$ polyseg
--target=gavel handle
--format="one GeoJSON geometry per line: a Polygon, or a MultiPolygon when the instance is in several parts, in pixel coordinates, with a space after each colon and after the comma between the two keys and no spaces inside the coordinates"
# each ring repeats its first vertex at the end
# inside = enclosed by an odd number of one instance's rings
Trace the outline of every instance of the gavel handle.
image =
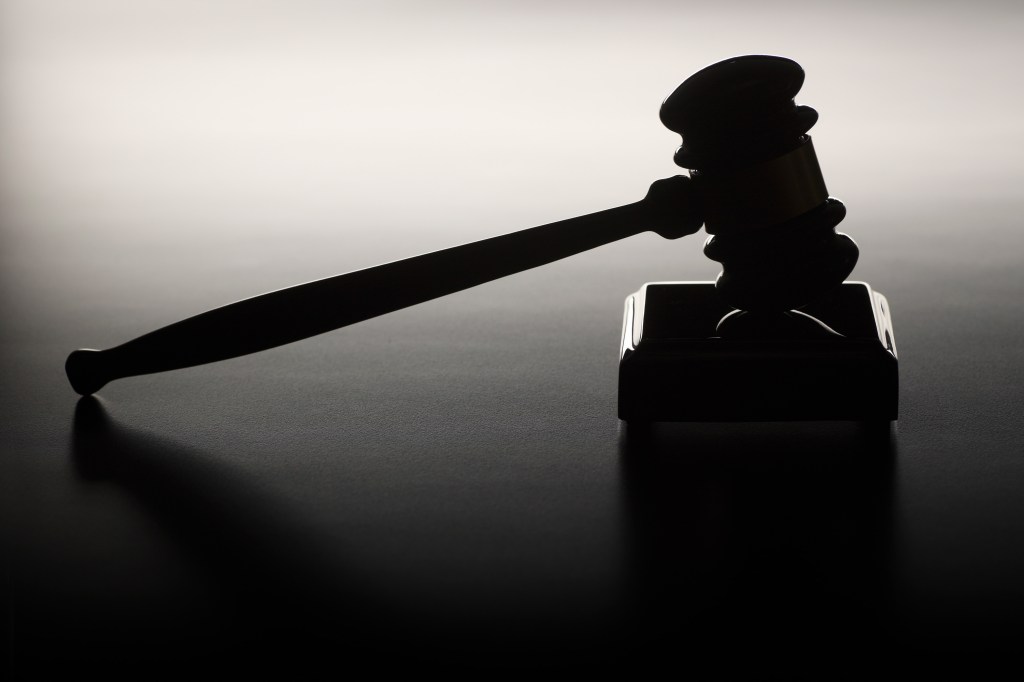
{"type": "Polygon", "coordinates": [[[693,198],[689,178],[678,176],[655,182],[645,198],[639,202],[279,290],[217,308],[170,325],[107,350],[78,349],[70,354],[64,366],[73,389],[81,395],[90,395],[114,379],[189,367],[253,353],[297,341],[558,260],[651,229],[670,239],[697,232],[702,222],[693,198]]]}

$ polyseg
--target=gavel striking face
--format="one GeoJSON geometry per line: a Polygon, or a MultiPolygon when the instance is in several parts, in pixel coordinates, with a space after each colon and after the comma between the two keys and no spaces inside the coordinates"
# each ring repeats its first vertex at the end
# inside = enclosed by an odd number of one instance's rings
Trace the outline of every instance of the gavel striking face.
{"type": "Polygon", "coordinates": [[[199,365],[260,351],[303,339],[538,266],[650,229],[671,240],[698,231],[703,222],[709,235],[704,254],[724,265],[716,287],[726,302],[742,311],[767,312],[795,309],[839,285],[852,270],[859,252],[851,239],[833,230],[846,214],[842,203],[828,196],[807,131],[817,119],[816,111],[792,101],[803,83],[803,71],[794,61],[778,57],[746,56],[719,62],[690,77],[662,104],[661,117],[666,126],[684,136],[675,161],[692,174],[656,181],[639,202],[268,293],[202,313],[104,351],[81,349],[70,354],[65,367],[73,389],[86,396],[113,379],[199,365]]]}

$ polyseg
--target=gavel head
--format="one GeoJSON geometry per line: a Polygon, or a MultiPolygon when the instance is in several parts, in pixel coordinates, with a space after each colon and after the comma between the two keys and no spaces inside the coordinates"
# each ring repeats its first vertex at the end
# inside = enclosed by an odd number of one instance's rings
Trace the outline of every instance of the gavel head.
{"type": "Polygon", "coordinates": [[[683,143],[673,158],[678,165],[691,170],[694,187],[701,202],[706,231],[711,235],[705,244],[704,254],[724,265],[715,286],[729,304],[744,311],[780,311],[800,307],[842,283],[856,264],[859,249],[849,237],[834,230],[845,215],[844,204],[828,195],[808,131],[818,119],[816,110],[795,104],[794,97],[803,84],[804,72],[793,60],[770,56],[745,56],[725,60],[701,70],[682,83],[663,103],[660,116],[666,127],[683,135],[683,143]]]}

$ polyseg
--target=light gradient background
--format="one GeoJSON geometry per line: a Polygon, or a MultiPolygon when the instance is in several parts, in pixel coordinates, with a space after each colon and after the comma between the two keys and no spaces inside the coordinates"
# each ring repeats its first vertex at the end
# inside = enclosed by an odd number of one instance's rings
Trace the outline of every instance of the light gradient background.
{"type": "MultiPolygon", "coordinates": [[[[892,302],[903,384],[895,472],[893,572],[910,611],[935,603],[954,624],[1019,610],[1024,522],[1020,507],[1024,347],[1022,249],[1024,6],[1014,2],[435,2],[4,0],[0,4],[0,302],[2,309],[4,532],[8,542],[7,596],[53,588],[99,608],[158,614],[207,579],[149,520],[144,504],[118,488],[80,481],[67,459],[75,397],[63,379],[63,359],[74,346],[107,347],[196,312],[259,292],[634,201],[654,179],[677,173],[670,159],[679,139],[658,123],[658,106],[683,78],[703,66],[735,54],[779,54],[798,60],[808,75],[798,99],[821,113],[813,134],[829,190],[849,206],[843,227],[862,247],[855,278],[871,282],[892,302]],[[132,598],[118,591],[119,576],[131,576],[132,598]]],[[[446,609],[485,619],[559,593],[571,616],[618,586],[623,558],[614,381],[622,298],[646,281],[714,278],[718,266],[702,257],[699,236],[670,243],[646,234],[563,262],[307,342],[221,365],[115,383],[101,392],[115,422],[201,454],[192,463],[255,491],[309,539],[373,579],[388,599],[423,613],[446,609]],[[523,496],[561,500],[524,521],[523,496]],[[543,533],[545,512],[560,522],[543,533]]]]}

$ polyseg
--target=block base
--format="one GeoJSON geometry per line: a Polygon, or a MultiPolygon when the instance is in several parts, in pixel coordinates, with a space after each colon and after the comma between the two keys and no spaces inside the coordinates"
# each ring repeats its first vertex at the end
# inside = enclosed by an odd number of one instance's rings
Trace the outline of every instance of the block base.
{"type": "Polygon", "coordinates": [[[620,419],[628,421],[754,421],[833,420],[892,421],[898,417],[898,362],[887,299],[862,282],[846,282],[827,297],[800,310],[838,333],[805,338],[774,334],[731,337],[717,332],[719,320],[733,310],[721,301],[712,282],[664,282],[647,284],[627,299],[620,356],[618,410],[620,419]]]}

